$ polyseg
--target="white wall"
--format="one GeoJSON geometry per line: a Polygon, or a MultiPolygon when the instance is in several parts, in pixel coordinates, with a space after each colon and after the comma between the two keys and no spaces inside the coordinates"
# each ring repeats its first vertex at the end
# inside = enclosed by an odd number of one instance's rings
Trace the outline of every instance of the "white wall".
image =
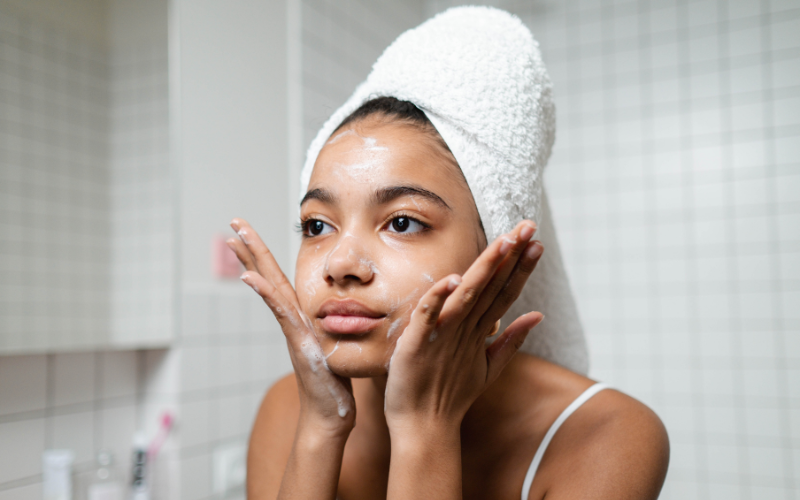
{"type": "MultiPolygon", "coordinates": [[[[672,443],[671,466],[662,498],[795,499],[800,485],[800,433],[797,396],[800,392],[800,5],[795,1],[722,1],[652,2],[623,0],[614,2],[497,2],[520,16],[538,39],[554,83],[558,123],[556,145],[546,174],[555,220],[590,346],[593,375],[651,404],[666,423],[672,443]]],[[[431,2],[428,13],[439,11],[449,2],[431,2]]]]}
{"type": "MultiPolygon", "coordinates": [[[[153,276],[147,253],[124,238],[147,228],[147,210],[159,211],[169,221],[169,207],[159,206],[150,189],[159,178],[151,174],[166,170],[166,1],[135,2],[112,2],[90,0],[65,2],[4,0],[0,5],[0,118],[0,166],[3,227],[0,236],[2,258],[0,349],[3,353],[81,351],[125,340],[113,334],[109,311],[115,305],[112,278],[133,267],[137,278],[153,276]],[[133,35],[137,25],[146,25],[147,48],[133,35]],[[150,18],[137,18],[143,7],[150,7],[150,18]],[[117,190],[124,183],[128,193],[117,190]]],[[[166,408],[162,395],[168,384],[161,369],[164,351],[79,352],[42,355],[0,355],[0,499],[41,498],[41,454],[44,449],[69,448],[76,452],[76,482],[93,467],[97,450],[111,450],[121,471],[127,476],[133,432],[153,425],[160,411],[166,408]]],[[[153,311],[140,308],[129,315],[136,300],[127,300],[114,319],[135,327],[152,325],[153,311]]],[[[145,329],[129,328],[127,340],[139,342],[145,329]]],[[[150,300],[159,299],[153,292],[166,286],[149,287],[150,300]]],[[[162,342],[171,325],[161,323],[162,342]]],[[[159,245],[171,262],[169,246],[159,245]]],[[[137,290],[130,281],[123,288],[137,290]]]]}
{"type": "Polygon", "coordinates": [[[374,62],[387,46],[404,31],[417,25],[423,21],[423,4],[422,0],[404,1],[365,1],[333,2],[322,0],[302,0],[302,29],[304,141],[303,145],[306,149],[321,126],[329,117],[353,92],[358,84],[366,78],[374,62]]]}
{"type": "Polygon", "coordinates": [[[34,352],[52,348],[78,348],[96,345],[106,340],[109,321],[108,308],[110,245],[108,174],[108,50],[103,40],[67,26],[55,27],[40,17],[36,8],[45,2],[31,2],[28,10],[16,2],[2,1],[0,6],[0,186],[0,352],[34,352]]]}
{"type": "Polygon", "coordinates": [[[175,365],[177,375],[176,398],[179,402],[182,427],[176,456],[182,498],[204,498],[210,494],[213,450],[219,446],[246,440],[259,402],[270,382],[291,370],[283,336],[265,304],[239,280],[220,281],[211,275],[211,238],[218,234],[233,236],[228,224],[233,217],[247,218],[271,248],[281,266],[287,266],[289,255],[287,109],[286,10],[285,2],[256,0],[216,1],[177,0],[174,5],[178,24],[177,51],[179,55],[178,156],[180,178],[178,240],[179,289],[181,314],[180,335],[166,363],[175,365]]]}
{"type": "Polygon", "coordinates": [[[0,76],[4,125],[0,133],[0,166],[3,194],[0,209],[4,224],[0,233],[2,264],[0,276],[0,353],[23,353],[86,349],[108,346],[164,346],[172,335],[172,213],[169,169],[167,25],[167,1],[89,0],[67,2],[2,0],[0,20],[2,69],[0,76]]]}
{"type": "MultiPolygon", "coordinates": [[[[227,224],[235,215],[249,219],[269,243],[283,266],[288,262],[287,133],[286,14],[284,2],[175,1],[171,5],[170,70],[167,82],[165,3],[115,0],[106,16],[120,27],[105,41],[116,56],[107,70],[113,77],[111,124],[117,133],[110,152],[111,177],[118,186],[112,193],[117,237],[103,237],[110,242],[117,267],[115,303],[121,326],[136,334],[153,327],[176,333],[170,350],[79,353],[0,357],[0,500],[41,498],[41,451],[61,446],[77,451],[77,471],[88,471],[99,448],[111,448],[127,476],[132,433],[143,428],[152,436],[162,411],[174,413],[177,424],[154,469],[157,498],[208,498],[211,494],[211,462],[215,448],[246,440],[259,401],[272,381],[291,369],[282,336],[266,306],[239,280],[220,280],[211,275],[211,238],[217,234],[233,235],[227,224]],[[152,308],[163,305],[160,315],[174,311],[176,322],[170,327],[152,308]],[[129,28],[136,21],[148,24],[144,31],[129,28]],[[168,169],[167,154],[172,156],[174,172],[168,169]],[[174,192],[168,188],[172,178],[178,183],[174,192]],[[173,143],[167,151],[168,133],[173,143]],[[173,206],[178,217],[168,215],[173,206]]],[[[42,39],[53,36],[47,23],[42,39]]],[[[0,16],[4,31],[9,18],[0,16]]],[[[89,248],[80,258],[91,259],[89,248]]],[[[17,132],[13,122],[5,130],[17,132]]],[[[20,206],[20,220],[28,213],[20,206]]]]}
{"type": "Polygon", "coordinates": [[[110,224],[111,343],[116,346],[165,346],[173,336],[174,294],[174,190],[170,162],[168,27],[168,0],[112,0],[109,19],[110,61],[110,197],[111,201],[110,224]]]}

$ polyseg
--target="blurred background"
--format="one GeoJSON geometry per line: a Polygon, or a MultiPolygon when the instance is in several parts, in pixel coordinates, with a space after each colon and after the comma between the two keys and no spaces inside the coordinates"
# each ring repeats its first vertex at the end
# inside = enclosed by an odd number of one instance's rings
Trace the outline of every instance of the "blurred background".
{"type": "MultiPolygon", "coordinates": [[[[234,215],[252,222],[290,273],[299,238],[290,228],[296,215],[298,176],[305,149],[322,123],[353,91],[382,50],[400,33],[452,5],[447,1],[425,0],[0,0],[0,500],[36,499],[44,496],[43,451],[71,449],[74,498],[86,498],[86,486],[97,474],[97,452],[111,452],[113,477],[130,477],[134,434],[140,430],[151,444],[166,436],[150,464],[151,499],[240,498],[245,444],[259,401],[269,384],[291,369],[280,331],[264,305],[235,278],[239,274],[220,247],[234,215]]],[[[510,0],[490,3],[519,15],[538,40],[554,83],[558,136],[546,178],[560,241],[591,349],[591,377],[608,382],[649,404],[663,419],[671,436],[672,458],[662,499],[796,499],[800,497],[800,4],[795,0],[510,0]]]]}

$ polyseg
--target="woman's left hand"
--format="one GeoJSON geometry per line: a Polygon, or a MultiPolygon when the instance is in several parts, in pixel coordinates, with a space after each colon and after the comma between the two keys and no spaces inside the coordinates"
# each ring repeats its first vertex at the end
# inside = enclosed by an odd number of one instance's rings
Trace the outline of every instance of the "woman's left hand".
{"type": "Polygon", "coordinates": [[[451,275],[434,284],[420,300],[412,314],[409,324],[398,341],[390,363],[386,390],[385,413],[392,437],[417,432],[421,429],[458,430],[465,414],[487,386],[494,381],[522,344],[528,332],[544,318],[538,311],[525,314],[513,322],[496,341],[487,347],[485,341],[495,324],[515,301],[542,254],[543,248],[540,242],[530,240],[535,230],[535,223],[524,220],[511,232],[497,238],[478,258],[463,276],[451,275]]]}

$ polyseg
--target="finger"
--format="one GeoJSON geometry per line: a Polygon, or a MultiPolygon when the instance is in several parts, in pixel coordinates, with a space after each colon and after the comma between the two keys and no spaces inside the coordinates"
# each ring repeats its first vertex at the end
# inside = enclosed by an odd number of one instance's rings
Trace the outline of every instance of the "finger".
{"type": "Polygon", "coordinates": [[[540,241],[533,241],[528,244],[525,249],[523,255],[517,263],[506,284],[501,291],[495,298],[492,304],[479,320],[475,329],[477,332],[481,332],[489,328],[507,312],[510,307],[519,296],[539,261],[543,253],[544,249],[540,241]]]}
{"type": "MultiPolygon", "coordinates": [[[[528,221],[522,221],[517,226],[508,236],[509,240],[514,242],[506,256],[482,293],[475,307],[469,312],[464,324],[471,329],[476,325],[502,292],[506,289],[510,279],[518,269],[524,253],[536,229],[535,223],[528,221]]],[[[480,336],[484,335],[485,331],[479,331],[480,336]]]]}
{"type": "Polygon", "coordinates": [[[419,301],[417,307],[412,314],[410,325],[412,327],[409,331],[419,332],[421,334],[415,338],[418,342],[426,336],[428,342],[434,342],[439,335],[436,329],[439,318],[444,305],[447,299],[457,288],[461,283],[461,277],[456,274],[447,277],[439,281],[432,286],[419,301]]]}
{"type": "Polygon", "coordinates": [[[503,261],[517,242],[514,231],[510,233],[499,237],[480,255],[463,276],[462,284],[448,300],[445,306],[448,316],[451,314],[455,317],[463,320],[477,304],[483,291],[492,278],[503,261]]]}
{"type": "Polygon", "coordinates": [[[280,268],[271,252],[256,232],[245,220],[236,218],[231,223],[231,227],[235,230],[243,242],[252,254],[259,274],[272,281],[275,285],[287,299],[296,297],[293,287],[280,268]]]}
{"type": "Polygon", "coordinates": [[[239,240],[234,238],[231,238],[225,241],[228,246],[235,254],[247,271],[257,271],[257,269],[253,256],[244,243],[239,240]]]}
{"type": "Polygon", "coordinates": [[[271,309],[283,332],[293,349],[299,349],[303,336],[298,333],[307,326],[301,315],[294,306],[284,297],[273,283],[254,271],[246,271],[241,276],[242,281],[251,287],[264,301],[271,309]]]}
{"type": "Polygon", "coordinates": [[[499,338],[488,347],[486,351],[488,366],[486,383],[488,384],[495,380],[524,342],[529,332],[543,320],[544,316],[538,312],[532,312],[518,318],[509,326],[499,338]]]}

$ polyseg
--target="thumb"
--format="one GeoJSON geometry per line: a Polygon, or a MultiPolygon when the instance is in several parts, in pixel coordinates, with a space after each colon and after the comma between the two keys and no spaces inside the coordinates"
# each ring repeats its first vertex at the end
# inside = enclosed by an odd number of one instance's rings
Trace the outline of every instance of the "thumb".
{"type": "Polygon", "coordinates": [[[487,384],[495,380],[524,342],[529,332],[544,319],[544,315],[539,312],[531,312],[518,318],[508,326],[500,337],[488,347],[486,352],[488,364],[487,375],[487,384]]]}

